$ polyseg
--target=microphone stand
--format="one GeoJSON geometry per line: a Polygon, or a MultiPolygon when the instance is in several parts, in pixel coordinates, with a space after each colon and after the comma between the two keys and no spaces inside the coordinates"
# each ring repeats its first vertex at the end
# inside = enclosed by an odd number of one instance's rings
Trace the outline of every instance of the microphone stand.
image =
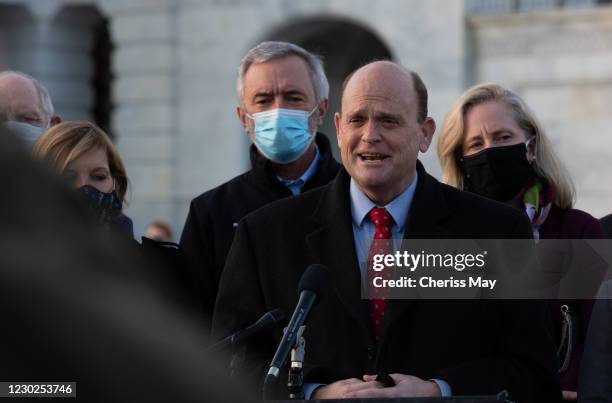
{"type": "Polygon", "coordinates": [[[302,325],[299,330],[296,337],[296,342],[291,352],[291,364],[289,372],[288,380],[289,400],[304,400],[303,381],[303,373],[302,369],[305,353],[305,338],[302,336],[306,326],[302,325]]]}
{"type": "MultiPolygon", "coordinates": [[[[302,336],[306,326],[302,324],[296,333],[296,341],[291,351],[291,364],[289,372],[288,381],[287,385],[289,390],[289,400],[304,400],[302,366],[305,354],[305,340],[302,336]]],[[[270,388],[275,384],[277,378],[268,374],[265,378],[262,389],[262,400],[265,401],[270,400],[268,394],[270,392],[270,388]]],[[[287,328],[283,330],[286,332],[287,328]]]]}
{"type": "Polygon", "coordinates": [[[232,355],[229,366],[229,375],[230,379],[239,379],[240,371],[246,360],[246,346],[242,345],[237,352],[232,355]]]}

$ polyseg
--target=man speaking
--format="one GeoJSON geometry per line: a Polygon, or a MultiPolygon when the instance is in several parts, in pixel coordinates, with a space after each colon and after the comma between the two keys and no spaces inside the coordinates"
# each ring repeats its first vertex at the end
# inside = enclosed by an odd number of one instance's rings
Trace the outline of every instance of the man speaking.
{"type": "MultiPolygon", "coordinates": [[[[543,305],[538,302],[491,300],[446,301],[442,300],[361,300],[360,293],[367,274],[359,271],[367,260],[372,239],[402,238],[425,239],[484,239],[531,238],[529,222],[518,211],[444,185],[427,174],[417,159],[418,153],[428,151],[435,129],[435,122],[427,114],[427,90],[418,75],[392,62],[381,61],[369,64],[357,70],[345,81],[340,111],[334,116],[344,169],[329,185],[297,197],[276,202],[246,217],[239,226],[221,281],[212,329],[219,337],[255,320],[269,309],[278,308],[291,313],[296,301],[295,289],[302,273],[309,264],[318,263],[328,266],[332,290],[310,314],[304,335],[307,345],[304,373],[307,395],[316,398],[402,397],[494,394],[507,389],[512,400],[523,402],[557,401],[560,396],[549,322],[543,305]],[[389,373],[392,382],[378,382],[373,374],[389,373]]],[[[283,333],[279,330],[273,335],[263,336],[247,346],[249,363],[255,363],[253,376],[261,377],[283,333]]]]}

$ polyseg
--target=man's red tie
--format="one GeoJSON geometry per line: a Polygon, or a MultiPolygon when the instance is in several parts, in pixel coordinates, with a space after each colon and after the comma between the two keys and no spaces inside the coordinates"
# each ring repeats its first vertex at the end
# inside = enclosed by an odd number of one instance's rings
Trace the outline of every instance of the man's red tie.
{"type": "Polygon", "coordinates": [[[374,255],[379,254],[388,254],[392,253],[391,227],[394,222],[393,218],[385,208],[373,208],[369,213],[369,217],[376,229],[373,241],[368,256],[368,272],[369,286],[372,291],[370,303],[371,307],[371,315],[373,322],[376,339],[379,340],[381,335],[386,302],[386,290],[382,288],[374,288],[372,282],[375,276],[379,276],[385,279],[390,278],[390,273],[388,268],[378,272],[373,270],[373,263],[374,255]]]}

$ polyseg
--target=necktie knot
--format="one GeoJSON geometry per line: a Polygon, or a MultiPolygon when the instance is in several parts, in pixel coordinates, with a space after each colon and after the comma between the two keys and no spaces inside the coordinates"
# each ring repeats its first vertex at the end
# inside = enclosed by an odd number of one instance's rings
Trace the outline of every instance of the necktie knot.
{"type": "Polygon", "coordinates": [[[369,213],[369,218],[374,224],[377,230],[381,229],[385,227],[387,228],[393,225],[394,221],[392,217],[386,208],[382,208],[374,207],[369,213]]]}

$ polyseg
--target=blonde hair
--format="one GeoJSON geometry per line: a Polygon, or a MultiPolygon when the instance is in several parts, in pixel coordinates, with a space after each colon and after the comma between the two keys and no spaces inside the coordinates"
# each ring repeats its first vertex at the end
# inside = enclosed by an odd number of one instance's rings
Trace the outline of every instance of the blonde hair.
{"type": "Polygon", "coordinates": [[[63,172],[69,164],[84,154],[96,148],[103,148],[106,152],[111,176],[113,177],[119,199],[124,203],[128,185],[127,173],[119,153],[106,133],[93,123],[82,121],[61,122],[53,126],[40,136],[33,148],[32,153],[35,158],[46,161],[59,173],[63,172]]]}
{"type": "Polygon", "coordinates": [[[532,112],[520,97],[511,91],[496,84],[489,83],[477,85],[467,90],[455,103],[446,116],[443,123],[437,146],[437,151],[441,166],[443,182],[460,189],[464,189],[463,177],[459,163],[459,159],[462,155],[462,146],[464,138],[464,120],[467,113],[474,106],[488,102],[502,102],[510,108],[519,127],[527,134],[528,138],[535,138],[536,158],[533,164],[536,174],[541,178],[547,181],[554,191],[554,204],[562,208],[571,208],[575,200],[575,189],[568,172],[563,165],[553,150],[552,144],[532,112]]]}

